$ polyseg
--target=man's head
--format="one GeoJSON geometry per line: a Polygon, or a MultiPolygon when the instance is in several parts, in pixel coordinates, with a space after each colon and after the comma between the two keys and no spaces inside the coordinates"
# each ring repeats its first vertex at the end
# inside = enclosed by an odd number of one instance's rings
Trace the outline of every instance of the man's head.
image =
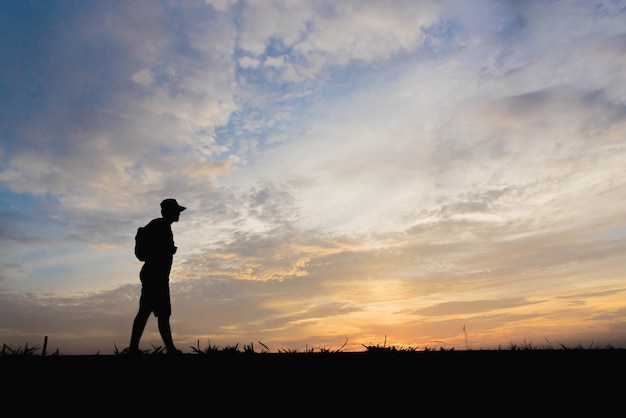
{"type": "Polygon", "coordinates": [[[179,220],[180,212],[184,211],[187,207],[180,206],[175,199],[171,198],[167,198],[161,202],[160,207],[161,205],[161,213],[163,217],[174,222],[179,220]]]}

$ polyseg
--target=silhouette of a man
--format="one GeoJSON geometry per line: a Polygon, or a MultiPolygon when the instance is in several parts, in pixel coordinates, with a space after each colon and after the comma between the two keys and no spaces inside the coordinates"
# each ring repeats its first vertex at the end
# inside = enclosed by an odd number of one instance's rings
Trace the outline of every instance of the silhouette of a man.
{"type": "Polygon", "coordinates": [[[172,267],[173,257],[177,249],[175,245],[171,228],[171,223],[179,221],[180,213],[187,208],[179,205],[175,199],[169,198],[162,201],[160,205],[162,217],[151,220],[146,226],[147,236],[150,250],[140,272],[140,280],[142,285],[138,311],[133,323],[130,345],[125,351],[129,354],[141,354],[139,343],[149,317],[152,312],[157,319],[159,332],[164,343],[168,354],[182,354],[175,346],[172,338],[170,325],[171,307],[169,284],[169,275],[172,267]]]}

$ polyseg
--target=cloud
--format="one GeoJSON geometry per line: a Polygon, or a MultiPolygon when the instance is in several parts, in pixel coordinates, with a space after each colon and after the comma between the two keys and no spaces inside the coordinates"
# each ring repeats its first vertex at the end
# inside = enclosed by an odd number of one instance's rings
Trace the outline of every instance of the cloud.
{"type": "MultiPolygon", "coordinates": [[[[527,305],[528,302],[520,298],[515,299],[511,299],[488,301],[449,302],[439,304],[426,308],[418,310],[417,313],[423,315],[455,315],[482,312],[495,310],[510,309],[519,306],[527,305]]],[[[540,302],[531,302],[535,304],[540,302]]]]}
{"type": "MultiPolygon", "coordinates": [[[[136,304],[139,265],[131,253],[135,229],[159,214],[159,201],[172,196],[189,208],[173,227],[178,250],[172,275],[175,336],[191,346],[200,338],[224,344],[249,341],[340,346],[348,337],[353,348],[395,332],[397,343],[422,345],[434,341],[464,345],[464,325],[473,341],[497,346],[503,340],[542,338],[547,333],[569,338],[617,335],[623,314],[621,296],[625,229],[622,212],[625,111],[623,2],[576,3],[478,1],[398,2],[211,1],[167,5],[141,0],[113,8],[91,3],[13,4],[0,19],[1,56],[6,64],[0,72],[0,190],[0,246],[7,255],[0,263],[4,321],[2,335],[17,343],[45,333],[78,349],[81,340],[90,340],[89,350],[112,341],[125,343],[136,304]]],[[[159,344],[158,330],[149,328],[146,340],[159,344]]]]}

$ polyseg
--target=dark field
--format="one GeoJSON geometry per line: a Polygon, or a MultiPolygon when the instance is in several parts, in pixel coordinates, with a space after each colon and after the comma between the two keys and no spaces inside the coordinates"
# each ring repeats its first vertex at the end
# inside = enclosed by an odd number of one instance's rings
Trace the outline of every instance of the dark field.
{"type": "Polygon", "coordinates": [[[622,415],[626,372],[626,349],[576,349],[572,350],[523,350],[295,353],[237,353],[185,354],[178,356],[155,354],[136,357],[123,355],[47,356],[20,355],[0,356],[5,401],[34,396],[33,404],[26,400],[24,412],[63,413],[70,416],[75,414],[122,415],[133,413],[182,416],[191,414],[210,415],[334,416],[407,415],[468,415],[491,416],[567,414],[599,416],[604,415],[622,415]]]}

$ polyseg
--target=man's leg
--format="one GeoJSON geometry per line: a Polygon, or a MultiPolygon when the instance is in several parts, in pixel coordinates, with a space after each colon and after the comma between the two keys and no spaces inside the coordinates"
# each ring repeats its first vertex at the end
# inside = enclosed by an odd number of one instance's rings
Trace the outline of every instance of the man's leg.
{"type": "Polygon", "coordinates": [[[140,308],[133,322],[129,351],[139,351],[139,342],[140,340],[151,312],[140,308]]]}
{"type": "Polygon", "coordinates": [[[180,354],[180,350],[176,349],[173,340],[171,333],[170,320],[169,315],[162,314],[158,316],[158,328],[163,341],[166,347],[168,354],[180,354]]]}

